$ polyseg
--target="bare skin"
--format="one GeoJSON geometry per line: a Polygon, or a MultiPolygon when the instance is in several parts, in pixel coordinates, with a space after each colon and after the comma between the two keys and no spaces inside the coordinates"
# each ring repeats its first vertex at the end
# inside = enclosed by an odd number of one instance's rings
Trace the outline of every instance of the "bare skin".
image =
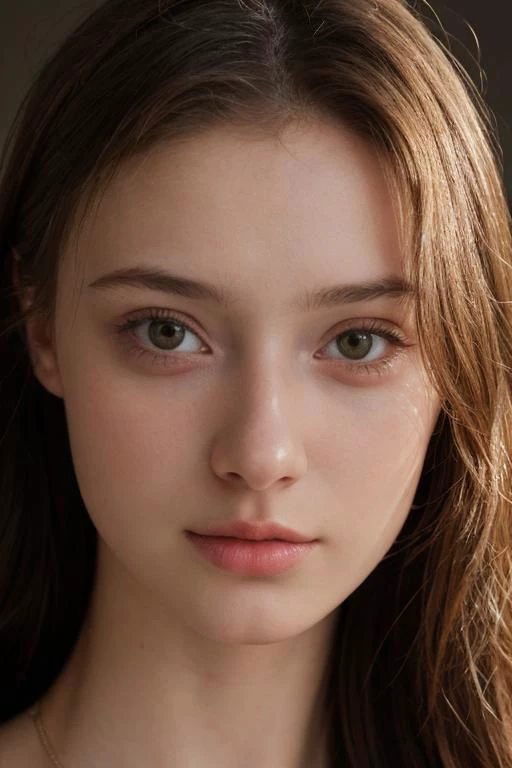
{"type": "MultiPolygon", "coordinates": [[[[128,163],[112,184],[79,241],[78,263],[67,251],[60,269],[54,334],[34,321],[28,330],[32,363],[42,385],[65,402],[74,464],[83,499],[99,535],[99,564],[93,602],[74,654],[43,700],[43,719],[64,768],[170,768],[262,768],[329,768],[319,700],[338,608],[385,556],[408,516],[440,405],[419,359],[411,304],[392,295],[309,310],[294,304],[313,288],[402,276],[402,259],[392,204],[375,154],[363,141],[342,127],[315,122],[287,130],[280,140],[215,130],[178,147],[162,146],[128,163]],[[187,540],[184,531],[235,518],[278,522],[318,541],[309,555],[293,569],[272,577],[242,577],[203,561],[187,540]],[[140,287],[94,288],[90,284],[113,270],[143,265],[216,285],[232,295],[226,305],[140,287]],[[160,347],[147,317],[136,331],[117,333],[113,327],[152,307],[190,326],[175,350],[160,347]],[[343,332],[360,327],[373,322],[368,345],[359,339],[360,360],[350,356],[350,346],[335,344],[343,332]],[[407,346],[398,348],[376,328],[400,333],[407,346]]],[[[17,766],[49,766],[26,713],[0,729],[0,767],[19,749],[17,766]]]]}

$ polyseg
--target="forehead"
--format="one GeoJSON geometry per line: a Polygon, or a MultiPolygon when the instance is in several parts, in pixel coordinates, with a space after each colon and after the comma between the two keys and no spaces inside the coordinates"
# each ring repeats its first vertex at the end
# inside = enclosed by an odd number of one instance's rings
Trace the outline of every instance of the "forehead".
{"type": "Polygon", "coordinates": [[[128,160],[103,195],[98,207],[85,228],[79,242],[84,281],[88,285],[109,272],[126,269],[155,268],[225,286],[230,301],[243,303],[258,290],[284,302],[308,286],[369,281],[401,274],[402,257],[392,200],[375,149],[345,127],[318,122],[289,128],[277,136],[253,136],[244,131],[214,129],[186,141],[158,145],[144,155],[128,160]]]}

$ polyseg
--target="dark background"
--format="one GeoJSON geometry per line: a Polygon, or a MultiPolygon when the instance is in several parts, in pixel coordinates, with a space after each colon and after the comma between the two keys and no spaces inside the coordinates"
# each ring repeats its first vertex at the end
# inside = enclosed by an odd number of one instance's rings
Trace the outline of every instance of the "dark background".
{"type": "MultiPolygon", "coordinates": [[[[410,0],[411,4],[420,9],[430,27],[454,53],[468,72],[494,113],[498,136],[503,148],[503,162],[509,199],[512,203],[512,97],[510,83],[512,75],[512,0],[428,0],[410,0]]],[[[26,89],[41,63],[58,42],[72,29],[81,18],[101,3],[101,0],[0,0],[0,87],[1,99],[0,122],[0,144],[3,144],[9,124],[26,89]]]]}

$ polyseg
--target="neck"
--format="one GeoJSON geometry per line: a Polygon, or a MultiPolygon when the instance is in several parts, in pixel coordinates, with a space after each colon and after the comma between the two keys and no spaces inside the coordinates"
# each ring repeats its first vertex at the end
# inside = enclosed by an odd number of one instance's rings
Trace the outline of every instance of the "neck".
{"type": "Polygon", "coordinates": [[[327,665],[336,616],[335,612],[309,629],[290,636],[285,624],[273,632],[283,638],[264,643],[221,640],[209,636],[174,619],[129,577],[104,551],[99,557],[97,580],[86,620],[73,654],[42,703],[43,720],[64,768],[84,768],[93,764],[99,768],[132,768],[145,764],[160,768],[178,765],[205,768],[215,765],[231,768],[277,765],[283,768],[328,768],[327,731],[323,708],[328,675],[327,665]]]}

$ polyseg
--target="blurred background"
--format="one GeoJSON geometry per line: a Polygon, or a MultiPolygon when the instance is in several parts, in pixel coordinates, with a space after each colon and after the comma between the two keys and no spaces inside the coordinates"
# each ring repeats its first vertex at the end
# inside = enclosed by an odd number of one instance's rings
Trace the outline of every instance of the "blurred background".
{"type": "MultiPolygon", "coordinates": [[[[437,0],[410,0],[410,4],[420,10],[430,28],[459,59],[490,106],[496,119],[497,133],[503,149],[503,162],[509,202],[512,202],[512,96],[509,83],[512,75],[512,47],[510,43],[512,4],[509,0],[448,0],[444,3],[437,0]]],[[[1,98],[0,121],[0,145],[3,145],[10,124],[25,92],[41,64],[58,43],[72,30],[83,17],[100,4],[102,0],[20,0],[12,2],[4,0],[0,8],[0,88],[1,98]]]]}

